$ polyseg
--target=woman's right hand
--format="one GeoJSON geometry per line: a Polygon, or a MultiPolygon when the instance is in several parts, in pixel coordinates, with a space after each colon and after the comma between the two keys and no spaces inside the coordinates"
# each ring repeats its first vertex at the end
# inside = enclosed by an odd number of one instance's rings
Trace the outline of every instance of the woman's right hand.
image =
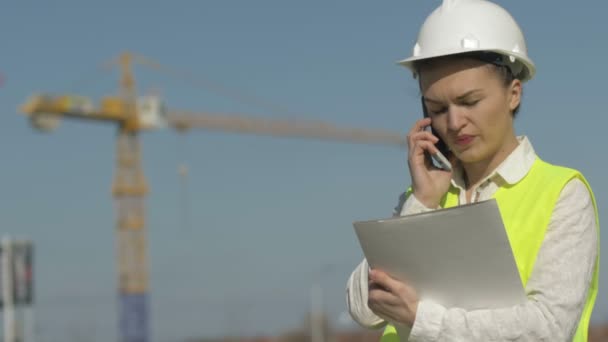
{"type": "MultiPolygon", "coordinates": [[[[452,174],[452,172],[439,169],[433,166],[432,162],[425,157],[425,152],[433,154],[438,151],[435,145],[440,139],[424,129],[431,124],[431,118],[424,118],[416,122],[410,131],[407,137],[408,149],[408,164],[412,181],[412,189],[416,199],[429,208],[437,208],[443,195],[448,191],[452,174]]],[[[456,161],[452,159],[450,162],[456,161]]]]}

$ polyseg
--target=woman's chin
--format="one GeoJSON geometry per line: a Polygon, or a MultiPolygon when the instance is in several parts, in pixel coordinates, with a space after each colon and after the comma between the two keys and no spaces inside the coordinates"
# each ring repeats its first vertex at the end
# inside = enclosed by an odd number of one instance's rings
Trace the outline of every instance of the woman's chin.
{"type": "Polygon", "coordinates": [[[483,158],[475,151],[471,149],[467,149],[467,150],[456,153],[455,154],[458,160],[463,164],[470,164],[479,162],[483,160],[483,158]]]}

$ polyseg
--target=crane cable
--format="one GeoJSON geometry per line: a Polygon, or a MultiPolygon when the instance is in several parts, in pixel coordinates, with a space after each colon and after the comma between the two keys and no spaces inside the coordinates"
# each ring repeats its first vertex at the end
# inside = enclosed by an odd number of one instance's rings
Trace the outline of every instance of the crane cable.
{"type": "Polygon", "coordinates": [[[286,116],[292,116],[296,114],[285,107],[260,98],[257,96],[247,92],[227,87],[216,82],[210,81],[200,76],[195,76],[195,73],[184,69],[179,70],[175,68],[165,66],[148,58],[137,55],[134,55],[133,58],[135,62],[165,74],[185,81],[198,88],[203,89],[228,98],[236,102],[257,107],[273,114],[286,116]]]}
{"type": "Polygon", "coordinates": [[[104,62],[97,65],[92,69],[83,74],[75,80],[67,84],[66,89],[74,92],[92,85],[95,82],[100,82],[101,75],[107,75],[108,73],[113,67],[112,63],[104,62]]]}
{"type": "MultiPolygon", "coordinates": [[[[178,165],[177,172],[179,177],[180,187],[179,199],[180,217],[180,224],[182,231],[190,231],[190,202],[189,179],[189,175],[190,171],[187,162],[183,162],[178,165]]],[[[186,135],[181,134],[176,136],[180,140],[178,143],[179,152],[177,153],[183,157],[181,158],[187,159],[186,153],[186,135]]]]}

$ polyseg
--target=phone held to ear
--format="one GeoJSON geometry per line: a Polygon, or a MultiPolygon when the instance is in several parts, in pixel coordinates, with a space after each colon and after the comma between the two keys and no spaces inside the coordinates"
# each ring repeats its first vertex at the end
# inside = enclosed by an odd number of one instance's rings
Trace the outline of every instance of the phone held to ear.
{"type": "MultiPolygon", "coordinates": [[[[431,133],[439,139],[439,140],[435,145],[438,151],[437,153],[433,154],[426,152],[425,153],[427,157],[435,167],[448,171],[452,171],[452,165],[445,156],[450,153],[446,145],[435,131],[431,125],[431,133]]],[[[421,97],[421,101],[423,112],[425,118],[429,117],[425,102],[423,97],[421,97]]]]}

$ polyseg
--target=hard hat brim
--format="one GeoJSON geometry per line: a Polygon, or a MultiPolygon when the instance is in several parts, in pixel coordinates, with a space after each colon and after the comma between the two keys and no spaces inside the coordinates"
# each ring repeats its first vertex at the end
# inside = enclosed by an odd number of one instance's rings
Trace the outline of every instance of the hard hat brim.
{"type": "Polygon", "coordinates": [[[446,51],[439,54],[420,56],[414,56],[397,61],[397,64],[401,65],[409,69],[415,76],[417,72],[414,67],[415,62],[439,57],[452,56],[473,52],[493,52],[507,56],[512,56],[524,65],[526,71],[520,79],[523,83],[533,78],[536,72],[535,66],[532,60],[525,55],[502,49],[492,49],[484,48],[482,49],[469,49],[465,51],[460,50],[454,51],[446,51]]]}

